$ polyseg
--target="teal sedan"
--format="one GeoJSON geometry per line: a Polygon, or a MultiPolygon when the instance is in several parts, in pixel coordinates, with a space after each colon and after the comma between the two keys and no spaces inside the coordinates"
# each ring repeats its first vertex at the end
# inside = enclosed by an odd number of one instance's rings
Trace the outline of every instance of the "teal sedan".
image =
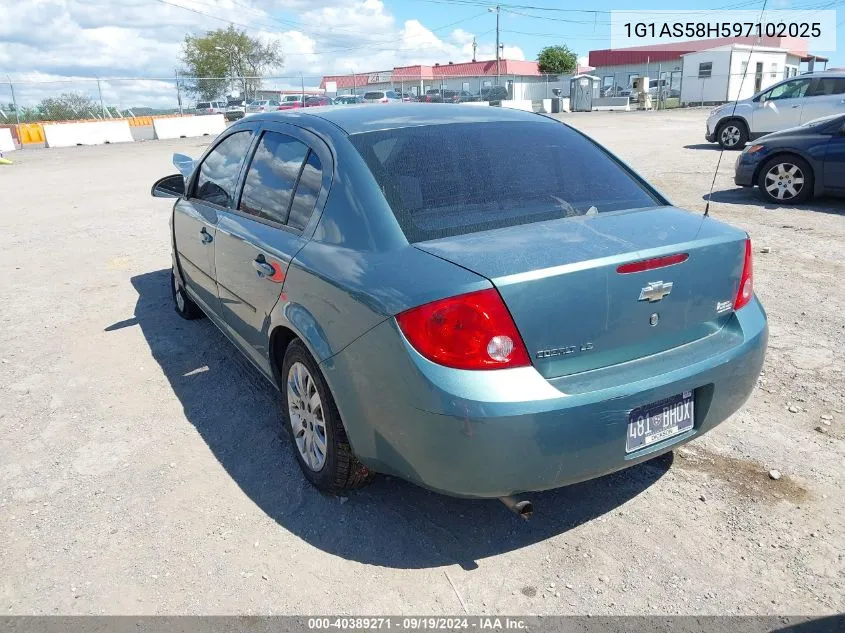
{"type": "Polygon", "coordinates": [[[513,495],[553,488],[593,478],[652,459],[711,430],[739,409],[753,390],[763,362],[767,338],[766,314],[753,292],[752,249],[747,233],[708,217],[678,209],[616,157],[577,130],[549,117],[502,108],[428,104],[390,104],[380,107],[354,105],[254,115],[226,129],[199,160],[176,156],[180,173],[155,182],[152,195],[177,197],[172,216],[172,291],[176,311],[187,320],[207,315],[277,389],[291,448],[306,478],[321,490],[335,493],[367,483],[376,473],[389,473],[452,496],[503,498],[513,509],[527,510],[513,495]]]}

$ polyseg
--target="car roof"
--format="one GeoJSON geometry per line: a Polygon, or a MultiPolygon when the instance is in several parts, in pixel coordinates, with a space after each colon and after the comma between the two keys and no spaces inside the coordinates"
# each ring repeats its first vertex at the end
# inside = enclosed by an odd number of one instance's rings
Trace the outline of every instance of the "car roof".
{"type": "MultiPolygon", "coordinates": [[[[556,121],[530,112],[500,107],[476,107],[458,104],[395,103],[379,105],[359,104],[339,107],[329,106],[316,108],[297,114],[300,120],[305,117],[316,117],[332,123],[350,135],[371,131],[444,124],[521,121],[555,123],[556,121]]],[[[265,114],[264,119],[284,121],[290,116],[284,112],[265,114]]]]}

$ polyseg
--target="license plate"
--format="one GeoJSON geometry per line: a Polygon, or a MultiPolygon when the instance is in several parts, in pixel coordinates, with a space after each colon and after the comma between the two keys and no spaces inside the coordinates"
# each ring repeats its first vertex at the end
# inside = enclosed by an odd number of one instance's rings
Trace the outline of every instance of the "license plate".
{"type": "Polygon", "coordinates": [[[694,424],[694,401],[692,392],[688,391],[633,410],[629,416],[626,441],[626,452],[629,453],[657,443],[690,430],[694,424]]]}

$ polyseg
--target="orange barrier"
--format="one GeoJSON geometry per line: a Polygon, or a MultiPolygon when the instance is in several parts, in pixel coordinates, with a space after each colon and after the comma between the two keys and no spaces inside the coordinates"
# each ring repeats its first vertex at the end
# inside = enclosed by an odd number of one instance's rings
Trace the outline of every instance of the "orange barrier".
{"type": "Polygon", "coordinates": [[[45,137],[42,123],[25,123],[17,125],[17,134],[19,141],[22,145],[31,144],[36,144],[45,143],[45,137]]]}

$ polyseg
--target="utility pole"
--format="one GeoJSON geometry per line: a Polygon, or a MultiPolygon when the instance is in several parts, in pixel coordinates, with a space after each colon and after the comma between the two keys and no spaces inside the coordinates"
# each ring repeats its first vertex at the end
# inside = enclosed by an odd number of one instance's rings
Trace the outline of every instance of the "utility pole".
{"type": "MultiPolygon", "coordinates": [[[[300,70],[301,87],[301,91],[304,99],[305,92],[304,89],[304,78],[302,73],[300,70]]],[[[304,100],[303,103],[304,105],[304,100]]]]}
{"type": "Polygon", "coordinates": [[[353,85],[353,95],[357,95],[356,76],[354,70],[352,71],[353,85]]]}
{"type": "Polygon", "coordinates": [[[495,12],[496,16],[496,72],[497,78],[496,83],[497,87],[500,83],[500,28],[499,24],[500,10],[500,6],[496,4],[495,8],[489,8],[488,11],[495,12]]]}
{"type": "Polygon", "coordinates": [[[476,63],[476,56],[477,42],[475,37],[473,37],[472,46],[473,52],[472,61],[476,63]]]}

